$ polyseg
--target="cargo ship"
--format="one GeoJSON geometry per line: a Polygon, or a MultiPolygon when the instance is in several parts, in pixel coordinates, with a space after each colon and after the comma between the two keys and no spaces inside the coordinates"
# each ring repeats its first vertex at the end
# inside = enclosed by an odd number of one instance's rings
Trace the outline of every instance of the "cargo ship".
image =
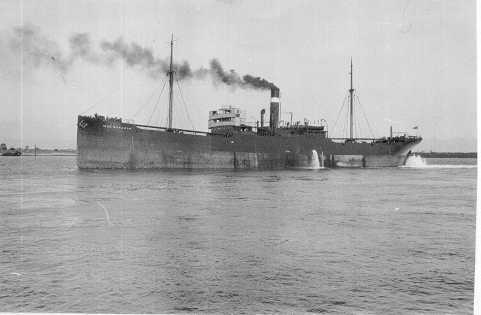
{"type": "Polygon", "coordinates": [[[111,118],[99,115],[87,116],[79,115],[77,123],[77,164],[80,169],[116,168],[137,169],[159,168],[210,169],[259,169],[365,167],[394,167],[404,165],[413,147],[423,139],[418,136],[411,136],[406,134],[393,136],[392,128],[389,136],[378,138],[356,138],[353,134],[353,100],[354,96],[352,62],[350,68],[349,111],[349,138],[330,138],[326,123],[312,124],[308,121],[295,123],[291,122],[280,124],[280,89],[272,83],[270,90],[269,120],[267,123],[265,109],[261,110],[259,119],[255,125],[247,124],[243,110],[230,106],[209,112],[208,123],[209,132],[173,128],[173,86],[175,71],[173,67],[173,41],[171,41],[170,52],[170,67],[167,73],[169,81],[169,103],[168,126],[163,127],[130,123],[124,121],[120,118],[111,118]]]}

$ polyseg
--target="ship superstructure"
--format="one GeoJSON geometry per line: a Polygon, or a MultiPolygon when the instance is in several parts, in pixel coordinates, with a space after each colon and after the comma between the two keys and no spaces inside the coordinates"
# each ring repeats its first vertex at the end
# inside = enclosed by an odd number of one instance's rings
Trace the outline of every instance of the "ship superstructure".
{"type": "Polygon", "coordinates": [[[270,87],[271,99],[269,107],[269,120],[266,124],[266,109],[261,109],[259,119],[254,126],[246,122],[246,115],[239,107],[225,106],[209,112],[208,123],[209,132],[173,128],[173,84],[175,73],[173,66],[173,38],[171,44],[170,67],[167,73],[169,77],[169,103],[168,126],[164,127],[127,123],[118,118],[108,118],[100,115],[88,116],[78,116],[77,147],[79,168],[252,168],[256,169],[275,168],[288,168],[320,166],[329,167],[392,167],[404,164],[413,147],[421,141],[422,137],[403,135],[378,138],[355,138],[353,132],[353,100],[354,90],[352,82],[353,73],[351,60],[350,75],[351,83],[349,91],[349,138],[329,138],[326,123],[314,124],[308,121],[280,123],[280,89],[274,85],[270,87]]]}

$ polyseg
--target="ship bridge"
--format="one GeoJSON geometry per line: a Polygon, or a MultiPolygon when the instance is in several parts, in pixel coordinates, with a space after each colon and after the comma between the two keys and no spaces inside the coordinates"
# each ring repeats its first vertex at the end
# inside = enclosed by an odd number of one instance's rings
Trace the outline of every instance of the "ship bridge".
{"type": "Polygon", "coordinates": [[[230,106],[225,106],[227,107],[222,107],[217,110],[211,111],[209,113],[208,128],[213,132],[217,130],[227,129],[246,130],[252,130],[252,126],[246,125],[246,112],[236,107],[230,106]]]}

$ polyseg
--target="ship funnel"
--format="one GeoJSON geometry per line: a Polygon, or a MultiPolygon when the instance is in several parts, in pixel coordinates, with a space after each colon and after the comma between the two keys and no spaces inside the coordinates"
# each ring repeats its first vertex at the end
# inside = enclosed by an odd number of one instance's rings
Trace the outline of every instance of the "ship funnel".
{"type": "Polygon", "coordinates": [[[262,109],[260,113],[261,115],[261,127],[264,127],[264,121],[265,109],[262,109]]]}
{"type": "Polygon", "coordinates": [[[279,114],[280,100],[279,98],[280,92],[279,88],[275,87],[271,87],[271,93],[270,114],[270,129],[274,131],[279,125],[279,114]]]}

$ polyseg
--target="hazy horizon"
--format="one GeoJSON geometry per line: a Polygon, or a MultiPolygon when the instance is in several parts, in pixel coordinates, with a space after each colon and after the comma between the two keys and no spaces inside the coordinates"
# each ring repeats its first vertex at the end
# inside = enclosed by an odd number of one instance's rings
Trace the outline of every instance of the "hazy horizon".
{"type": "Polygon", "coordinates": [[[181,93],[175,84],[174,125],[179,128],[207,130],[207,112],[223,105],[237,106],[248,111],[248,121],[259,120],[259,110],[269,107],[269,91],[242,86],[242,75],[247,74],[264,78],[280,87],[283,119],[289,119],[289,112],[293,112],[294,121],[327,119],[332,136],[345,136],[345,111],[339,115],[349,84],[348,68],[351,56],[354,64],[354,84],[362,106],[356,105],[360,136],[387,136],[391,123],[395,130],[421,135],[425,139],[414,151],[476,151],[476,30],[475,1],[265,1],[115,1],[30,1],[8,0],[0,3],[0,93],[3,97],[0,109],[0,142],[16,147],[28,145],[49,148],[76,148],[76,115],[97,113],[157,125],[166,125],[167,93],[159,95],[165,80],[161,69],[169,53],[169,40],[172,32],[175,37],[174,57],[179,66],[181,93]],[[212,59],[218,59],[227,75],[233,68],[241,79],[240,86],[223,84],[236,76],[222,82],[212,68],[212,59]],[[181,67],[184,61],[188,62],[192,75],[181,67]]]}

